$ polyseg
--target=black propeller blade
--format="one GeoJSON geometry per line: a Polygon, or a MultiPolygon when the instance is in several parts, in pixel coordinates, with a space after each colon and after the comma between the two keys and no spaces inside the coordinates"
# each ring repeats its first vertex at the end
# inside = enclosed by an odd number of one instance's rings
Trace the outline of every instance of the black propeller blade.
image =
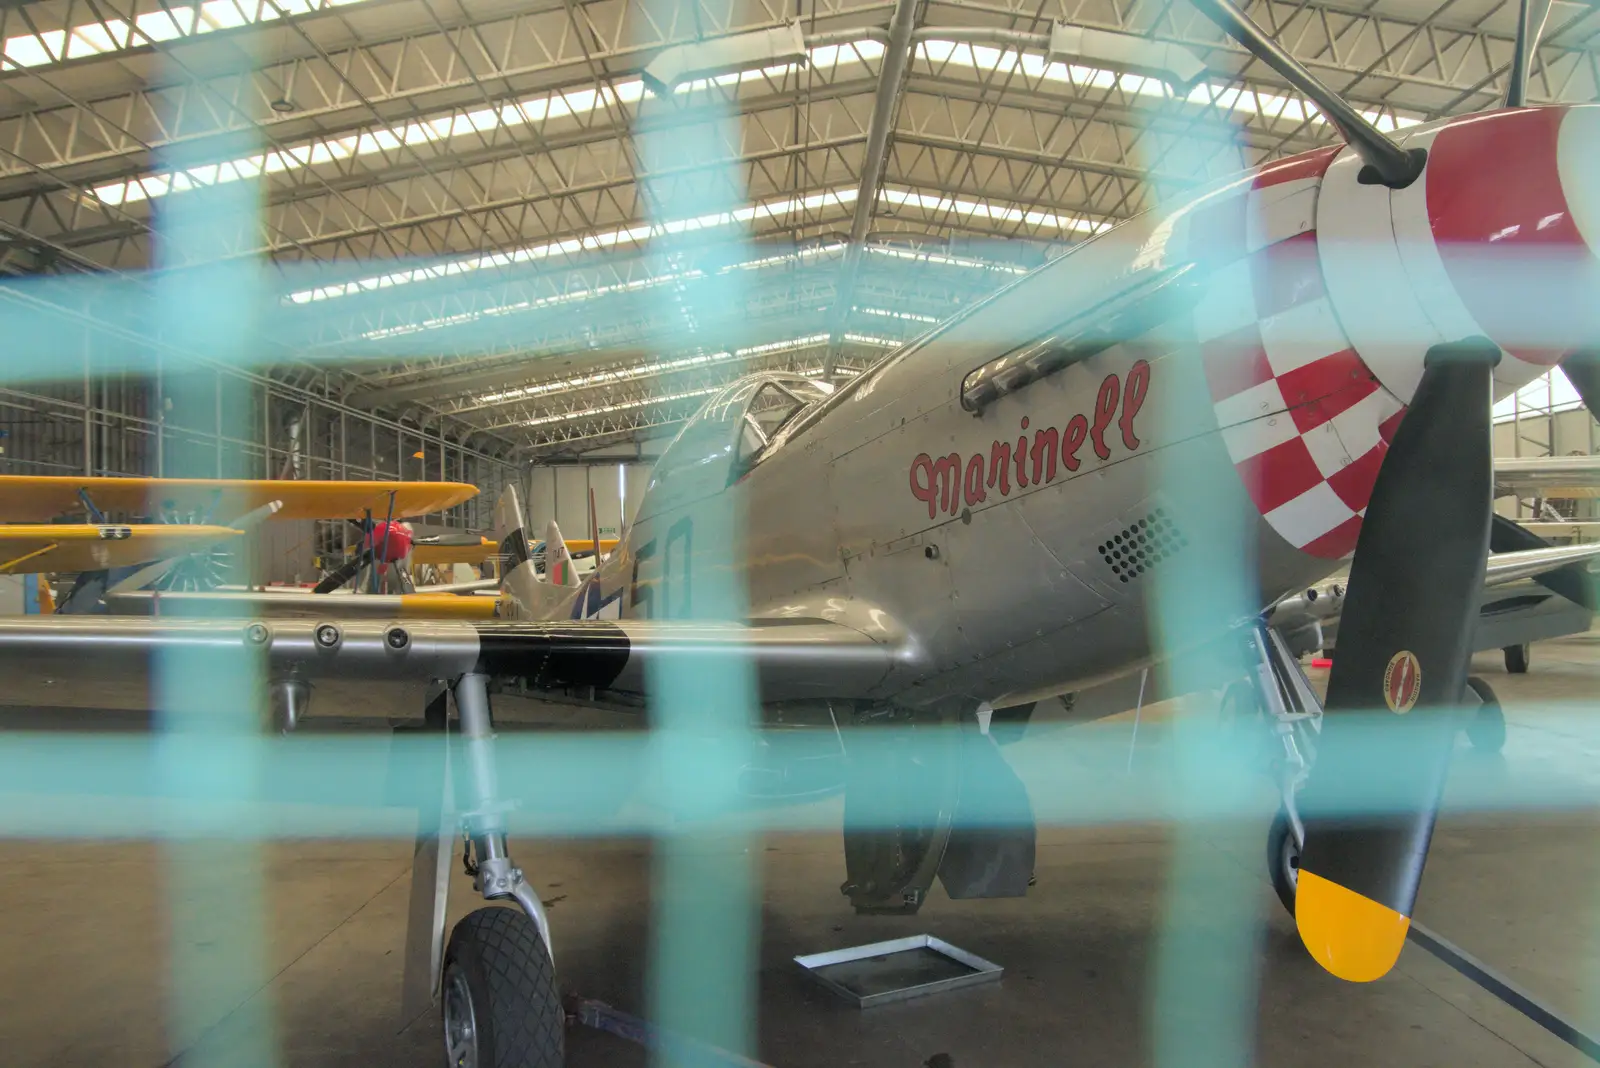
{"type": "Polygon", "coordinates": [[[341,588],[357,576],[362,568],[373,561],[374,554],[372,548],[366,548],[357,553],[329,573],[317,583],[312,592],[318,594],[327,594],[341,588]]]}
{"type": "Polygon", "coordinates": [[[1403,948],[1433,826],[1465,685],[1488,545],[1492,503],[1491,376],[1501,351],[1486,339],[1474,338],[1429,350],[1424,374],[1377,477],[1355,552],[1342,619],[1339,651],[1330,677],[1316,767],[1299,803],[1306,828],[1295,906],[1297,925],[1308,950],[1329,972],[1351,981],[1368,981],[1386,974],[1403,948]]]}
{"type": "Polygon", "coordinates": [[[1405,188],[1420,176],[1427,159],[1425,151],[1403,149],[1269,36],[1230,0],[1192,0],[1195,6],[1222,30],[1313,102],[1367,164],[1361,181],[1368,180],[1367,170],[1373,181],[1392,188],[1405,188]]]}

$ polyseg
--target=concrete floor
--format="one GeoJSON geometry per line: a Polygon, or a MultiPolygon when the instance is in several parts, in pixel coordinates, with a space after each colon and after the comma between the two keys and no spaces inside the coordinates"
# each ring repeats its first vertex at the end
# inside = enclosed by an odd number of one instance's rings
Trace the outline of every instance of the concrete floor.
{"type": "MultiPolygon", "coordinates": [[[[758,1013],[761,1058],[778,1068],[851,1065],[916,1068],[942,1052],[956,1068],[1034,1065],[1342,1065],[1557,1066],[1589,1062],[1413,945],[1390,976],[1366,987],[1339,983],[1308,960],[1266,883],[1260,852],[1274,803],[1264,779],[1241,817],[1183,827],[1137,818],[1106,824],[1057,823],[1041,828],[1036,886],[1025,900],[953,903],[937,891],[918,918],[856,918],[837,891],[844,869],[837,831],[771,834],[757,843],[761,876],[758,1013]],[[1005,966],[1001,984],[864,1012],[845,1006],[798,975],[792,956],[917,932],[931,933],[1005,966]]],[[[0,1066],[242,1065],[435,1067],[442,1059],[432,1017],[403,1026],[397,1014],[410,842],[394,839],[266,843],[0,842],[0,1066]],[[253,943],[251,917],[266,917],[253,943]]],[[[1437,834],[1417,917],[1592,1029],[1600,1029],[1600,952],[1594,944],[1600,836],[1593,808],[1555,802],[1598,795],[1600,735],[1585,719],[1600,682],[1600,633],[1537,645],[1532,674],[1508,678],[1495,656],[1480,657],[1478,669],[1500,692],[1511,726],[1503,758],[1459,750],[1450,797],[1518,799],[1530,781],[1545,789],[1538,811],[1447,812],[1437,834]]],[[[517,841],[513,848],[549,904],[564,986],[635,1012],[645,1007],[651,845],[644,840],[517,841]]],[[[1146,710],[1129,771],[1130,716],[1091,727],[1044,728],[1009,751],[1037,803],[1067,780],[1078,798],[1147,798],[1172,786],[1171,729],[1157,708],[1146,710]]],[[[645,1064],[639,1051],[613,1038],[576,1030],[569,1041],[572,1067],[645,1064]]],[[[837,817],[837,798],[809,806],[815,827],[837,817]]],[[[476,905],[459,879],[451,900],[458,915],[476,905]]]]}

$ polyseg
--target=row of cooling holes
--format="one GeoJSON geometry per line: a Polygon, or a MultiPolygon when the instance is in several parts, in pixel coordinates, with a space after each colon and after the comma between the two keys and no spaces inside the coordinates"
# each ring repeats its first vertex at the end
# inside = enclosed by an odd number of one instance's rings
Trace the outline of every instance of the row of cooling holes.
{"type": "Polygon", "coordinates": [[[1167,559],[1188,544],[1187,540],[1165,514],[1164,509],[1158,508],[1097,547],[1104,560],[1121,582],[1126,583],[1167,559]]]}

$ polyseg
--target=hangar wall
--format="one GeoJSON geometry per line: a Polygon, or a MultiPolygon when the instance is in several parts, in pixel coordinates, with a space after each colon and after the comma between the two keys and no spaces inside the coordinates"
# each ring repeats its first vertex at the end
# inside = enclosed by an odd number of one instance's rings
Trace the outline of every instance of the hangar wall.
{"type": "MultiPolygon", "coordinates": [[[[1600,427],[1585,409],[1554,410],[1531,407],[1519,411],[1517,418],[1498,421],[1493,428],[1494,456],[1531,458],[1554,456],[1592,455],[1600,450],[1600,427]]],[[[1583,520],[1600,518],[1600,501],[1585,499],[1564,499],[1544,502],[1545,507],[1568,519],[1583,520]]],[[[1536,515],[1532,502],[1506,497],[1496,500],[1496,511],[1510,518],[1524,520],[1552,518],[1547,514],[1536,515]]]]}
{"type": "MultiPolygon", "coordinates": [[[[481,487],[480,496],[431,519],[437,525],[482,531],[492,527],[493,504],[503,486],[519,477],[519,467],[480,441],[344,405],[334,390],[296,384],[221,365],[175,367],[155,359],[131,360],[125,351],[99,351],[96,333],[82,329],[64,341],[61,377],[34,376],[0,389],[0,473],[22,475],[130,475],[134,476],[466,481],[481,487]],[[157,369],[157,373],[130,373],[129,366],[157,369]]],[[[251,553],[257,581],[308,582],[317,578],[319,556],[341,556],[359,535],[349,523],[268,523],[251,553]]]]}
{"type": "Polygon", "coordinates": [[[588,497],[591,487],[594,495],[596,516],[602,537],[616,537],[633,514],[648,482],[652,462],[636,460],[625,461],[611,460],[557,466],[534,466],[528,472],[524,511],[530,526],[529,534],[535,540],[542,539],[547,521],[554,518],[566,539],[583,538],[589,535],[588,497]]]}

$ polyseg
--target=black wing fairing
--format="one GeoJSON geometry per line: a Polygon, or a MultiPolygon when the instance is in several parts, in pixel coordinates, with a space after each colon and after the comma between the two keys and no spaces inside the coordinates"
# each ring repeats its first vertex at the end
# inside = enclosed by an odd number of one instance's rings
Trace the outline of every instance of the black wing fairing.
{"type": "Polygon", "coordinates": [[[500,623],[479,631],[480,670],[493,677],[518,678],[537,690],[565,686],[589,686],[609,690],[627,667],[632,652],[629,637],[616,622],[596,619],[547,622],[500,623]]]}
{"type": "Polygon", "coordinates": [[[534,688],[586,687],[644,692],[651,661],[686,659],[702,663],[730,657],[751,665],[765,700],[866,695],[882,683],[901,653],[899,645],[826,620],[756,620],[743,624],[586,620],[531,622],[451,620],[390,621],[220,620],[58,616],[0,618],[0,673],[26,672],[56,678],[69,688],[73,680],[100,682],[147,678],[154,660],[162,655],[211,657],[203,663],[220,667],[232,656],[252,654],[272,676],[408,682],[454,679],[470,671],[523,682],[534,688]]]}

